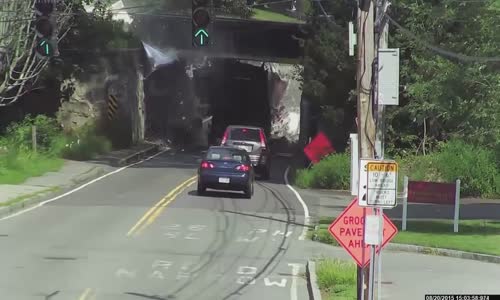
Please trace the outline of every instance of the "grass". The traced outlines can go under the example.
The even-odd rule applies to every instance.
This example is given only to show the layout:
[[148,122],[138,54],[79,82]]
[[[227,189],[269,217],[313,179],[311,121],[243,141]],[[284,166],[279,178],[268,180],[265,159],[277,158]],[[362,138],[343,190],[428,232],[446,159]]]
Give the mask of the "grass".
[[48,187],[50,188],[43,189],[43,190],[28,194],[23,195],[9,200],[4,202],[0,202],[0,207],[3,207],[12,205],[29,199],[45,194],[45,193],[54,192],[58,191],[61,188],[57,187]]
[[298,19],[282,14],[274,12],[264,10],[260,9],[253,9],[254,14],[251,19],[254,19],[264,21],[284,22],[289,23],[304,23],[304,22]]
[[[409,244],[430,247],[449,249],[493,255],[500,255],[500,221],[478,220],[465,220],[459,222],[459,233],[453,233],[453,222],[446,220],[435,221],[408,221],[407,226],[407,231],[399,231],[391,242],[394,243]],[[329,233],[327,229],[332,220],[330,217],[321,219],[317,230],[310,233],[311,236],[315,235],[315,239],[322,242],[334,245],[339,245]],[[395,220],[395,224],[400,230],[401,226],[401,222]]]
[[352,262],[335,259],[323,259],[318,261],[316,271],[318,284],[322,294],[322,299],[329,300],[339,299],[347,300],[356,299],[356,283],[357,285],[356,276],[356,265]]
[[31,153],[22,153],[12,156],[8,155],[0,156],[0,184],[19,184],[31,177],[40,176],[47,172],[54,171],[58,171],[63,165],[64,161],[59,158],[42,155],[39,155]]

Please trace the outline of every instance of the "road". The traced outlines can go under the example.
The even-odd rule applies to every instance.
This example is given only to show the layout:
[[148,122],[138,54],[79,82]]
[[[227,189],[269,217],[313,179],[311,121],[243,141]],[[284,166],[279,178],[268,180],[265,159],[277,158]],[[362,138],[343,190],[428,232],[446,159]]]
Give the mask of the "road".
[[302,206],[282,181],[285,165],[278,164],[273,170],[272,180],[257,183],[253,199],[245,199],[235,194],[214,192],[202,197],[196,195],[192,178],[194,174],[198,155],[163,153],[155,158],[107,177],[71,194],[38,208],[0,222],[0,264],[3,269],[0,276],[0,294],[3,299],[29,300],[36,299],[72,299],[76,300],[101,299],[131,300],[144,299],[288,299],[308,299],[306,284],[302,276],[306,259],[303,253],[291,250],[291,245],[302,235],[304,218]]
[[[59,199],[47,202],[42,206],[0,221],[0,291],[1,299],[30,300],[139,300],[244,299],[309,300],[303,273],[307,259],[319,257],[335,257],[351,260],[343,249],[301,239],[304,232],[304,208],[298,198],[284,183],[285,161],[276,160],[269,181],[258,181],[252,200],[233,193],[211,192],[202,197],[196,195],[194,177],[199,155],[182,153],[163,153],[152,159],[129,168],[121,169]],[[426,293],[499,293],[498,284],[500,265],[481,263],[475,261],[408,253],[385,251],[383,258],[382,299],[421,299]],[[307,203],[313,214],[317,213],[311,203]]]

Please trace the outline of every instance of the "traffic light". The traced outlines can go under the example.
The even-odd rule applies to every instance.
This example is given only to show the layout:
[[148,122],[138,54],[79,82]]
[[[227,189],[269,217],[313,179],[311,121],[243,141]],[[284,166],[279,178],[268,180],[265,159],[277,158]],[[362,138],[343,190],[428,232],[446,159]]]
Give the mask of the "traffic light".
[[48,58],[53,57],[56,51],[57,43],[56,29],[56,25],[54,19],[54,13],[56,9],[55,0],[54,2],[45,0],[36,0],[34,7],[35,11],[35,15],[34,28],[36,35],[35,53],[39,56],[43,58]]
[[210,44],[210,38],[212,33],[209,27],[211,23],[211,18],[210,9],[212,5],[212,0],[192,0],[192,31],[193,47],[202,47],[206,46]]

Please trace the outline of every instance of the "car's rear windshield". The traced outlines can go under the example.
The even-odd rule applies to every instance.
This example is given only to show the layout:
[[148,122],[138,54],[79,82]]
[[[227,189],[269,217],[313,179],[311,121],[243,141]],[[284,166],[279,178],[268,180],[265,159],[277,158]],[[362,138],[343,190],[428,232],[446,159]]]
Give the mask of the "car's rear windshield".
[[222,149],[218,148],[220,149],[209,149],[206,156],[207,160],[221,160],[230,161],[243,162],[247,162],[247,157],[246,155],[243,151],[235,149]]
[[260,142],[260,131],[259,129],[239,128],[232,128],[230,131],[229,135],[229,139],[232,140],[238,140],[247,141]]

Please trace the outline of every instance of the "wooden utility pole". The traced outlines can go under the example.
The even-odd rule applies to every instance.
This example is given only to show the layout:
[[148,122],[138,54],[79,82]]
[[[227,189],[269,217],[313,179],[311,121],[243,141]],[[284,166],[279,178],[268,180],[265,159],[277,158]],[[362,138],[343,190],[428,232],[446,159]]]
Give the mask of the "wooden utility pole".
[[[361,158],[374,158],[375,132],[375,125],[373,117],[372,80],[372,69],[375,56],[374,54],[375,48],[374,41],[374,4],[369,0],[360,0],[357,15],[357,51],[358,55],[357,70],[357,92],[358,98],[357,105],[359,153]],[[358,300],[363,299],[368,300],[368,290],[369,268],[362,269],[358,267]]]

